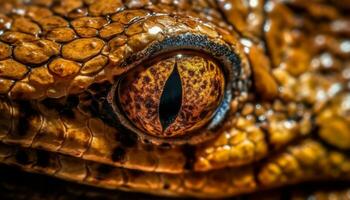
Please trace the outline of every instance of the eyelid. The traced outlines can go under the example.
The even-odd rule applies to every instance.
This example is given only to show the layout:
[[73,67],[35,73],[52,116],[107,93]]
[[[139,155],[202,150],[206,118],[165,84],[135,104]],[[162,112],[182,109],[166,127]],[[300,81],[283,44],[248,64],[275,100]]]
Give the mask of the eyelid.
[[168,37],[161,41],[153,43],[149,47],[142,51],[136,53],[125,59],[121,64],[122,67],[133,68],[139,64],[163,54],[171,52],[179,51],[183,51],[190,50],[208,55],[217,60],[222,66],[228,82],[237,81],[242,74],[241,63],[241,59],[240,55],[236,52],[230,46],[226,44],[222,41],[211,39],[205,35],[187,33],[185,34],[181,34],[176,36]]

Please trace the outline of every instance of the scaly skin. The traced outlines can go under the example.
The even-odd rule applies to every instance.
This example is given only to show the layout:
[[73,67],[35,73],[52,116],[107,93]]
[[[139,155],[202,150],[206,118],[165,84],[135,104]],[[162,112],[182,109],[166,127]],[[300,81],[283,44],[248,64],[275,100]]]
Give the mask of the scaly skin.
[[[104,188],[126,190],[175,196],[214,197],[235,196],[308,181],[337,180],[350,181],[350,92],[350,28],[350,1],[278,1],[198,0],[194,1],[102,0],[33,0],[26,3],[1,0],[0,8],[0,163],[19,166],[26,171],[50,175],[63,179]],[[241,60],[241,85],[230,105],[230,111],[212,140],[194,145],[159,146],[147,143],[118,124],[111,122],[110,110],[106,110],[104,103],[108,93],[116,78],[125,74],[142,60],[147,60],[147,49],[163,40],[185,34],[203,36],[210,41],[230,47]],[[140,60],[133,60],[136,54]],[[209,130],[202,130],[204,135]]]

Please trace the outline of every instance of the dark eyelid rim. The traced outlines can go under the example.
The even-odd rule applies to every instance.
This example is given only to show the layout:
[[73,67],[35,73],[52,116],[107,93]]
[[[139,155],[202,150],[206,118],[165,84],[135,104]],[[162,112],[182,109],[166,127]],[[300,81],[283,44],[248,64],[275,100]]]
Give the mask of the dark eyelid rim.
[[119,82],[124,78],[119,76],[109,93],[107,100],[112,107],[120,123],[138,135],[142,141],[147,141],[157,145],[169,144],[172,145],[178,145],[189,144],[194,145],[203,142],[212,138],[216,135],[215,131],[224,120],[230,109],[230,103],[234,97],[233,94],[241,93],[240,89],[248,87],[242,87],[242,85],[247,83],[241,78],[242,72],[241,60],[238,53],[232,48],[225,43],[213,40],[204,35],[187,33],[176,36],[170,36],[159,42],[151,44],[148,48],[133,55],[127,58],[121,65],[132,69],[136,66],[148,60],[152,60],[158,56],[168,53],[179,51],[188,50],[208,55],[217,61],[222,68],[226,83],[224,96],[219,106],[215,112],[212,119],[206,126],[191,134],[179,137],[169,138],[159,138],[145,133],[134,126],[124,115],[121,111],[117,98]]

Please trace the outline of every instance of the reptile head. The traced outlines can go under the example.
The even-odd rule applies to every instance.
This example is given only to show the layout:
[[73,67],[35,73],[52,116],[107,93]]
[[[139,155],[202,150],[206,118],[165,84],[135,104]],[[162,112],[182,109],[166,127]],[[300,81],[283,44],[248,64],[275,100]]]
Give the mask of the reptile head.
[[346,153],[350,148],[349,105],[349,54],[350,50],[347,7],[342,4],[289,2],[275,1],[201,1],[93,0],[31,1],[0,4],[0,118],[1,162],[19,165],[28,171],[41,172],[63,178],[102,187],[124,189],[165,194],[214,197],[235,195],[320,178],[349,178],[350,161]]

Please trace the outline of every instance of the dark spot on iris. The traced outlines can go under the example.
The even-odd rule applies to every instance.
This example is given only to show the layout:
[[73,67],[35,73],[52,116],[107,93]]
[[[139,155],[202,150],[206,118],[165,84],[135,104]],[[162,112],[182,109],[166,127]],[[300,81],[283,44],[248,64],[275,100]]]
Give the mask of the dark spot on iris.
[[148,84],[150,82],[150,78],[147,76],[146,75],[143,79],[143,83],[146,84]]
[[145,106],[148,110],[149,109],[153,107],[154,105],[154,101],[152,99],[148,98],[147,100],[146,98]]
[[191,112],[181,112],[180,116],[183,122],[184,121],[188,121],[189,117],[190,119]]
[[158,91],[152,88],[150,88],[149,91],[151,94],[154,94]]
[[176,64],[175,67],[173,71],[170,75],[168,79],[165,84],[162,95],[160,100],[159,111],[159,116],[161,124],[164,130],[172,123],[173,123],[177,116],[181,108],[182,102],[182,87],[181,80]]
[[214,71],[214,67],[215,68],[212,63],[209,63],[209,67],[210,71]]
[[121,162],[123,161],[125,157],[125,153],[126,153],[124,149],[121,147],[116,147],[113,152],[112,155],[112,160],[115,162]]
[[181,112],[179,115],[180,118],[182,119],[186,117],[185,112]]
[[214,87],[215,91],[219,91],[220,89],[220,84],[218,80],[214,80]]
[[[135,104],[136,108],[136,109],[140,110],[141,109],[141,105],[138,103]],[[127,111],[126,113],[128,113]],[[130,116],[130,113],[129,114]]]
[[156,76],[157,73],[155,69],[154,68],[150,68],[150,71],[153,76]]
[[[134,97],[136,102],[141,103],[145,100],[140,96],[138,95]],[[130,98],[130,100],[131,100],[131,99]]]

